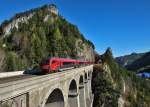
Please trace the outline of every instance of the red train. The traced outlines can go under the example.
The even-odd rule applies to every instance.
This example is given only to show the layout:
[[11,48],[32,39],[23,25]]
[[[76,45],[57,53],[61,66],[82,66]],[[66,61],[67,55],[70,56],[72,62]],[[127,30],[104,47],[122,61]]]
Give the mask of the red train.
[[50,73],[55,71],[59,71],[61,69],[71,67],[77,67],[85,65],[89,65],[93,63],[89,61],[83,61],[71,59],[63,58],[48,58],[42,62],[40,66],[42,70],[42,72],[46,73]]

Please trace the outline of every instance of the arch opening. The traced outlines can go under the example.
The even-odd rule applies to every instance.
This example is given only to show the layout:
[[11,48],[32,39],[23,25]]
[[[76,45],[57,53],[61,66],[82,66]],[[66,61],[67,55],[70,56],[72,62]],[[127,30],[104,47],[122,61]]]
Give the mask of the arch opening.
[[64,107],[64,99],[62,91],[59,89],[55,89],[49,96],[44,107]]
[[77,92],[77,85],[75,80],[72,80],[69,87],[69,93],[72,92],[70,93],[74,92]]
[[91,72],[89,70],[88,75],[88,79],[91,79]]
[[79,85],[83,85],[84,82],[83,77],[81,74],[79,81]]
[[72,80],[69,87],[68,100],[68,104],[69,102],[70,107],[78,107],[78,98],[77,100],[78,96],[77,89],[77,85],[75,80]]
[[87,73],[85,73],[84,78],[85,78],[85,82],[86,82],[88,77],[87,78]]

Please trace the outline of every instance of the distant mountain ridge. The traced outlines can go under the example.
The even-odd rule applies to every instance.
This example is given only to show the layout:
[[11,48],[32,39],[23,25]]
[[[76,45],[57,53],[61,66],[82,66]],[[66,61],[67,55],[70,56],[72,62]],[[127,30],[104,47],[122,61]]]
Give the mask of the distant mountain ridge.
[[140,58],[136,60],[132,63],[126,66],[127,69],[130,70],[136,71],[139,72],[150,72],[150,51],[148,52],[147,52]]
[[150,72],[150,52],[147,52],[143,53],[132,53],[132,54],[119,57],[116,58],[117,63],[118,63],[126,68],[131,71],[140,72]]
[[140,58],[145,54],[143,53],[131,53],[130,55],[120,56],[121,57],[116,57],[116,61],[121,65],[125,67],[126,66],[130,65],[132,63],[136,60]]

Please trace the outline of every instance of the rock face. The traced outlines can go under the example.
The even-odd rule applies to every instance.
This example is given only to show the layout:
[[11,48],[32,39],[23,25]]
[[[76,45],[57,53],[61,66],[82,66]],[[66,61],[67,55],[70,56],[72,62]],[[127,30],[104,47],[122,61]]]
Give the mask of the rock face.
[[35,14],[33,13],[27,16],[25,16],[12,20],[12,22],[11,22],[7,25],[5,26],[3,30],[4,30],[4,36],[7,35],[9,35],[11,31],[14,27],[18,29],[18,24],[21,23],[27,23],[30,18],[33,18],[31,17]]
[[98,64],[94,66],[94,70],[92,76],[93,74],[92,81],[92,90],[94,94],[94,98],[93,107],[117,107],[118,105],[119,92],[115,89],[116,87],[116,85],[111,75],[111,71],[107,65],[105,64]]
[[58,10],[56,5],[54,4],[53,4],[49,6],[49,11],[54,14],[57,15],[58,15]]
[[95,57],[94,50],[92,47],[92,46],[86,44],[81,40],[77,40],[76,42],[77,52],[77,56],[79,56],[81,60],[87,60],[95,62],[93,61],[95,61]]
[[[5,35],[9,35],[11,31],[14,27],[18,29],[18,24],[21,23],[28,23],[28,20],[32,18],[35,14],[34,12],[30,11],[28,11],[27,14],[21,13],[24,14],[18,17],[17,15],[10,20],[9,23],[3,26],[3,31],[4,35],[3,33],[4,37]],[[48,10],[49,12],[54,14],[57,15],[58,15],[58,10],[55,4],[52,4],[48,6]],[[33,9],[33,11],[39,11],[37,9]],[[48,20],[48,18],[49,14],[46,19],[43,20]]]
[[1,27],[0,28],[0,47],[4,50],[5,58],[4,65],[7,65],[6,66],[3,71],[9,71],[20,70],[25,69],[29,67],[33,67],[39,65],[43,58],[50,57],[58,57],[71,58],[81,60],[95,61],[94,54],[94,47],[93,43],[86,39],[84,37],[76,26],[70,23],[64,18],[58,14],[58,10],[56,6],[57,5],[52,4],[50,5],[45,5],[39,8],[34,9],[15,15],[13,18],[6,22],[2,23]]

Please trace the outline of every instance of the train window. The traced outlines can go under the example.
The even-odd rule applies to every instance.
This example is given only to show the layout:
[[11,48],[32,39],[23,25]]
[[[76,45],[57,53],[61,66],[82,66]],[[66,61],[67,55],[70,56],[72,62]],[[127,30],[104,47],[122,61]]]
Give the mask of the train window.
[[84,62],[80,62],[79,64],[84,64]]
[[72,62],[63,62],[63,65],[72,65],[74,63]]

